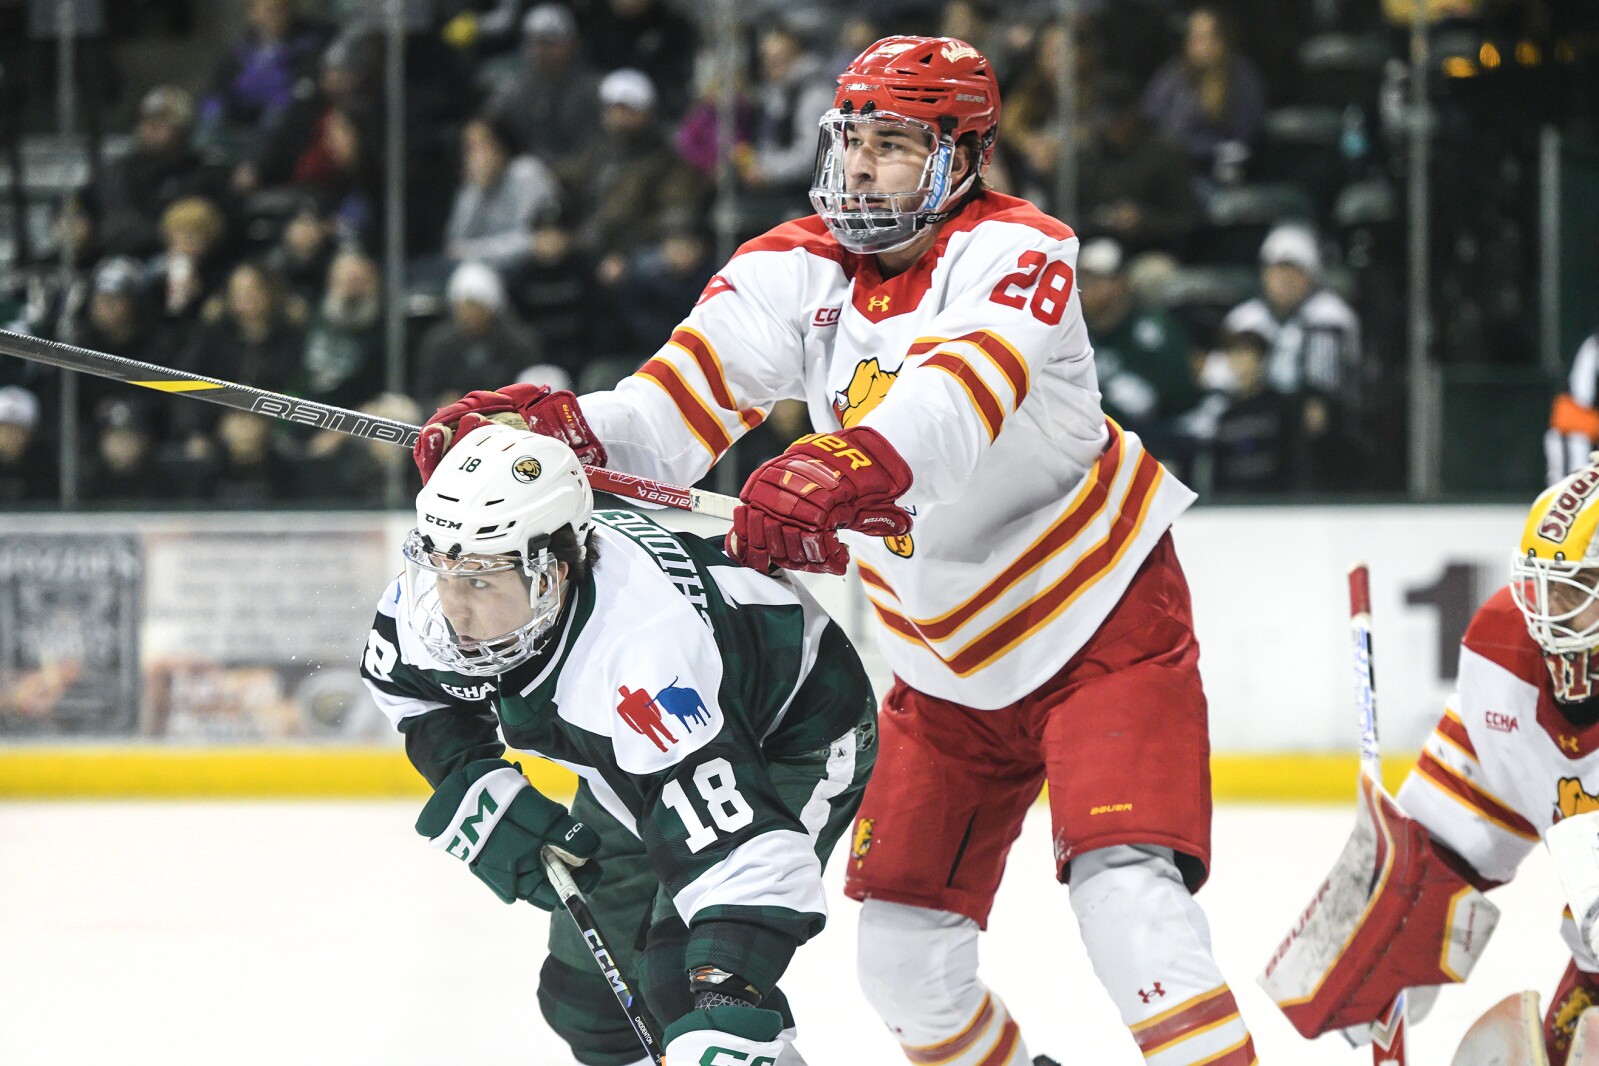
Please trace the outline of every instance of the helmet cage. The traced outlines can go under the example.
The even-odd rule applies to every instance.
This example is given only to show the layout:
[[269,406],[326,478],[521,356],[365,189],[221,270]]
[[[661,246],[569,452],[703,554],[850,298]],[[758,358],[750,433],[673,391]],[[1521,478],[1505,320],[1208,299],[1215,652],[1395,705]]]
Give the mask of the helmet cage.
[[[835,108],[822,115],[810,197],[814,209],[843,248],[860,255],[895,251],[913,241],[926,226],[940,222],[955,213],[945,208],[959,200],[971,186],[978,169],[976,165],[957,189],[950,188],[955,141],[924,121],[886,110],[863,112]],[[932,145],[916,187],[908,191],[857,193],[847,191],[846,150],[850,129],[859,125],[910,128],[924,135]]]
[[[548,549],[548,536],[533,537],[525,552],[488,555],[439,550],[428,536],[413,528],[401,548],[406,562],[403,599],[410,626],[430,655],[449,670],[470,676],[495,676],[529,660],[543,649],[559,616],[562,602],[559,562]],[[445,613],[440,592],[440,581],[517,571],[527,589],[529,618],[503,634],[477,639],[460,637]]]
[[[1565,656],[1589,652],[1599,648],[1599,610],[1591,610],[1599,600],[1599,567],[1582,560],[1544,559],[1531,554],[1512,554],[1510,588],[1513,599],[1524,618],[1531,636],[1548,656]],[[1574,606],[1556,608],[1554,601],[1567,591]],[[1591,614],[1591,620],[1579,627],[1577,623],[1584,614]]]

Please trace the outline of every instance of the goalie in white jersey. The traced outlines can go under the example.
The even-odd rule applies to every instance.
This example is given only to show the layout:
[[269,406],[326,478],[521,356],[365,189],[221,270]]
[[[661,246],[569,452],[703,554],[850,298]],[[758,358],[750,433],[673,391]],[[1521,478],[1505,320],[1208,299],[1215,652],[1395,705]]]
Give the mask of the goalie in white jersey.
[[[1599,463],[1591,463],[1544,492],[1532,507],[1511,566],[1510,581],[1478,609],[1462,641],[1456,691],[1395,799],[1363,782],[1361,824],[1332,874],[1267,968],[1261,981],[1304,1036],[1371,1023],[1402,988],[1431,986],[1466,980],[1493,930],[1498,911],[1481,893],[1513,878],[1521,862],[1555,825],[1599,807]],[[1562,932],[1573,954],[1544,1019],[1544,1048],[1552,1066],[1565,1064],[1579,1015],[1599,1000],[1599,962],[1566,911]]]
[[1207,718],[1185,583],[1167,528],[1195,497],[1103,413],[1073,271],[1079,242],[1068,226],[982,183],[998,129],[999,92],[979,50],[954,38],[892,37],[875,43],[840,76],[834,106],[823,118],[811,199],[819,214],[780,226],[739,249],[657,354],[613,391],[574,398],[522,386],[470,396],[435,415],[417,443],[418,465],[431,470],[459,431],[508,413],[566,439],[589,461],[659,480],[693,484],[781,399],[804,400],[818,434],[801,439],[750,477],[726,547],[746,565],[841,573],[853,551],[896,679],[883,707],[881,753],[855,829],[847,892],[862,901],[858,963],[864,991],[914,1062],[993,1066],[1030,1062],[1018,1025],[976,976],[977,940],[1023,817],[1048,779],[1057,863],[1095,969],[1150,1063],[1248,1066],[1256,1055],[1231,993],[1212,958],[1206,919],[1191,894],[1207,877],[1210,813]]

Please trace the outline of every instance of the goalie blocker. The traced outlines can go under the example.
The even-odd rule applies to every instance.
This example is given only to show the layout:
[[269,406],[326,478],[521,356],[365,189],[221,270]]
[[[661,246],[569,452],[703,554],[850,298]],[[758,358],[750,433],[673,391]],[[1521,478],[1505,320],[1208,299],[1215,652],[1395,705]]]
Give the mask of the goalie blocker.
[[1498,921],[1498,910],[1481,892],[1492,885],[1473,874],[1462,860],[1434,843],[1424,828],[1407,816],[1378,782],[1362,774],[1356,827],[1335,865],[1257,980],[1302,1035],[1309,1039],[1329,1031],[1357,1026],[1365,1030],[1403,989],[1465,981]]

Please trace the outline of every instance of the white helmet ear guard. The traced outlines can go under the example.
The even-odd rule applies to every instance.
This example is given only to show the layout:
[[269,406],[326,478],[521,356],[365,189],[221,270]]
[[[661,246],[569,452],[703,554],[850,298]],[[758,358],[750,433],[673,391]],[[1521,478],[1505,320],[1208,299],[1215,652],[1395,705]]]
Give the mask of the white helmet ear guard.
[[592,492],[575,453],[562,441],[509,427],[487,426],[469,433],[447,456],[417,498],[417,524],[401,548],[407,565],[401,587],[407,621],[426,649],[444,668],[472,676],[493,676],[529,660],[543,648],[560,614],[564,596],[559,561],[549,549],[554,534],[567,529],[575,536],[580,559],[592,521]]

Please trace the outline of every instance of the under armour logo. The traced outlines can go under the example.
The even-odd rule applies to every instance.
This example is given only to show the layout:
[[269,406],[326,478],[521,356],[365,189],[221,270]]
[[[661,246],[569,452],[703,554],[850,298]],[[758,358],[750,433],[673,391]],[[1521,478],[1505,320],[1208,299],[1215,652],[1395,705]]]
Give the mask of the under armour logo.
[[1573,754],[1578,754],[1580,747],[1577,737],[1571,735],[1561,734],[1558,739],[1559,746],[1563,749]]
[[1149,992],[1139,988],[1138,992],[1144,1004],[1149,1004],[1156,998],[1164,997],[1166,993],[1162,987],[1160,982],[1156,981]]
[[887,312],[890,304],[890,298],[888,295],[869,297],[868,304],[868,310],[874,312]]

